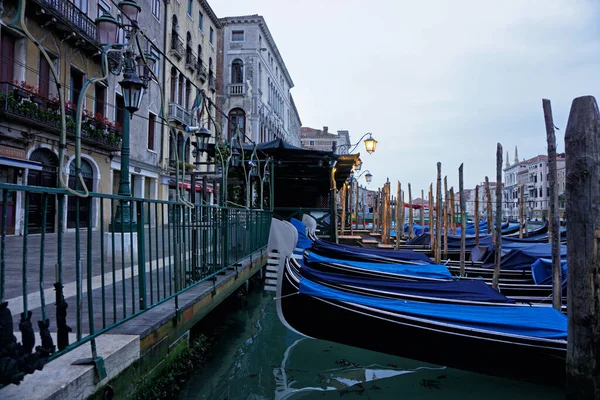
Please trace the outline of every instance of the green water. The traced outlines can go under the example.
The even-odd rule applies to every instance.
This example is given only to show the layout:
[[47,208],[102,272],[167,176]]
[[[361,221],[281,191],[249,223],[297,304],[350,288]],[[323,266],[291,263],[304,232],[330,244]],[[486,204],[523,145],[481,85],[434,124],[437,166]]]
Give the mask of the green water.
[[325,341],[304,338],[286,329],[280,322],[277,316],[272,292],[263,292],[259,286],[249,293],[243,306],[232,301],[224,307],[218,308],[204,323],[201,329],[217,332],[208,362],[188,379],[179,395],[179,399],[217,399],[221,400],[258,399],[470,399],[542,399],[547,400],[564,398],[564,393],[557,389],[476,374],[355,348]]

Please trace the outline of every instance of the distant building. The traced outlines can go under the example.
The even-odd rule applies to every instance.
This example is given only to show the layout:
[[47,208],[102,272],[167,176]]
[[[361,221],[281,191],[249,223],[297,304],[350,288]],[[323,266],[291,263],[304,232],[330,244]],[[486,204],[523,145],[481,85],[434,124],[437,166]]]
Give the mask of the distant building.
[[258,15],[224,17],[219,20],[223,27],[219,32],[218,49],[219,59],[217,77],[220,87],[218,104],[226,115],[223,119],[223,139],[230,139],[236,127],[256,143],[266,142],[279,138],[291,144],[300,146],[300,130],[301,122],[290,92],[294,84],[281,55],[263,17]]
[[306,127],[301,127],[301,139],[302,147],[308,149],[326,151],[330,151],[334,150],[336,154],[348,154],[350,149],[351,142],[350,141],[350,133],[346,130],[338,130],[337,133],[330,133],[327,126],[324,126],[322,130]]

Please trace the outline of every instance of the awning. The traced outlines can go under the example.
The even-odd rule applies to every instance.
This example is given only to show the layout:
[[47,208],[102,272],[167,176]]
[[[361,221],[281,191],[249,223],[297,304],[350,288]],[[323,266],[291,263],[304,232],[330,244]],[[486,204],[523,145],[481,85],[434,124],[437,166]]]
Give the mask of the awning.
[[[179,182],[179,187],[181,188],[182,187],[187,190],[191,190],[191,186],[192,187],[190,182]],[[202,185],[197,183],[195,188],[197,193],[202,191]],[[175,179],[170,179],[169,181],[169,185],[171,186],[175,186]],[[213,188],[209,187],[207,187],[205,192],[211,193],[213,192]]]
[[0,157],[0,165],[10,166],[13,167],[39,171],[43,169],[41,163],[32,161],[16,159],[5,157]]

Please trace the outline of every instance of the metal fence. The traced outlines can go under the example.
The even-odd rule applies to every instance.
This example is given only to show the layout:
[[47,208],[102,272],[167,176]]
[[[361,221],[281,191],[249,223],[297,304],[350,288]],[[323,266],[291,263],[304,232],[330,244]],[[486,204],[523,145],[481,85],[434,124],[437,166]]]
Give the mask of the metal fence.
[[[31,319],[43,321],[39,333],[42,337],[49,332],[57,332],[57,349],[47,348],[46,359],[52,359],[88,341],[92,341],[92,359],[97,358],[93,338],[167,300],[174,298],[178,309],[178,294],[203,282],[213,282],[215,276],[267,245],[272,212],[250,209],[239,209],[207,205],[195,205],[193,209],[177,202],[92,193],[86,198],[70,195],[66,190],[0,183],[1,215],[0,267],[0,337],[10,337],[13,331],[22,333],[22,344],[26,343],[32,334]],[[7,235],[7,222],[20,219],[15,204],[21,205],[21,235]],[[117,213],[117,205],[129,200],[136,225],[123,220],[123,213]],[[111,226],[124,226],[125,233],[111,231]],[[13,315],[13,326],[7,327],[6,315]],[[4,339],[0,346],[0,354],[9,343]],[[25,354],[33,349],[23,345]],[[76,337],[68,338],[71,331]],[[65,226],[76,226],[65,230]]]

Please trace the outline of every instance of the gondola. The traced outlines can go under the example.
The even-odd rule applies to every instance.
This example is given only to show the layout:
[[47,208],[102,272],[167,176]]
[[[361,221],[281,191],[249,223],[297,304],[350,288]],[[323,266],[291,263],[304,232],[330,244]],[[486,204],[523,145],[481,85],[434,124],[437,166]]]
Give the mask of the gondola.
[[442,303],[436,304],[412,301],[381,298],[342,291],[320,284],[298,274],[287,260],[278,272],[276,303],[279,318],[287,327],[303,335],[394,355],[485,374],[560,386],[564,385],[567,327],[566,317],[551,308],[517,307],[510,305],[462,305]]

